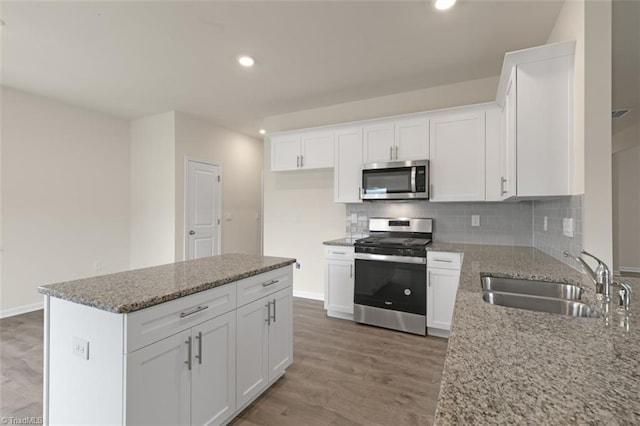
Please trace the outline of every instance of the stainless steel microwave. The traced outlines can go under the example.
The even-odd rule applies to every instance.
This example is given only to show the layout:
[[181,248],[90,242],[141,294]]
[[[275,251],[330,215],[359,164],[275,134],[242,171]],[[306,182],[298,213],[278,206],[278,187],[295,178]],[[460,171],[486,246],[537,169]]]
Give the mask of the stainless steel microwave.
[[413,161],[378,163],[364,164],[362,172],[362,199],[367,200],[391,200],[414,199],[429,199],[429,160],[422,160],[420,161]]

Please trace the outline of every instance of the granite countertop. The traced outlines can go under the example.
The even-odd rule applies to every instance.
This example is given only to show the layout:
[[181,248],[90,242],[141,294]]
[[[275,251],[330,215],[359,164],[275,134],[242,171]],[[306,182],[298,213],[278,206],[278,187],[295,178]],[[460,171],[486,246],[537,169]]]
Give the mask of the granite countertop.
[[39,287],[38,291],[43,294],[108,311],[116,313],[127,313],[150,307],[162,303],[282,267],[294,263],[296,259],[243,254],[222,254],[222,255],[158,266],[54,284]]
[[623,279],[636,288],[631,301],[631,313],[628,330],[620,326],[621,317],[616,312],[609,318],[578,318],[491,305],[483,301],[481,296],[480,275],[485,273],[516,277],[564,281],[582,285],[585,289],[584,301],[591,304],[595,301],[594,286],[585,275],[539,251],[528,247],[487,246],[466,244],[443,244],[441,249],[448,248],[465,252],[435,420],[437,425],[470,424],[640,424],[640,297],[640,279]]
[[342,238],[326,241],[323,242],[323,245],[344,246],[353,246],[356,240],[361,239],[359,238],[351,238],[345,237],[347,238]]

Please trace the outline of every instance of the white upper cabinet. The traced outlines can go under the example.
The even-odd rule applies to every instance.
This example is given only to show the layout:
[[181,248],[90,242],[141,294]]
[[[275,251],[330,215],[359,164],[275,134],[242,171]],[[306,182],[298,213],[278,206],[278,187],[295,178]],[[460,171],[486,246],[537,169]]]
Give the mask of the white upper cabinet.
[[503,200],[514,196],[528,198],[571,195],[573,127],[573,69],[575,42],[564,42],[508,53],[505,58],[498,90],[497,102],[502,108],[502,130],[501,169],[500,190]]
[[363,155],[362,138],[362,127],[355,127],[349,129],[339,130],[335,132],[335,157],[334,180],[334,201],[344,203],[355,203],[362,202],[361,197],[361,188]]
[[399,120],[364,126],[363,131],[364,163],[386,162],[414,160],[423,160],[429,158],[429,121],[427,117],[416,118]]
[[485,110],[476,108],[462,108],[439,113],[431,117],[430,144],[430,179],[431,183],[430,196],[430,201],[483,201],[485,197]]
[[504,198],[501,192],[501,185],[503,174],[501,157],[503,149],[502,120],[502,111],[496,104],[485,111],[485,201],[500,201]]
[[271,171],[282,171],[323,168],[330,168],[334,166],[334,154],[333,131],[316,131],[291,134],[275,135],[270,138],[271,142]]
[[416,160],[422,160],[429,159],[429,118],[424,118],[400,120],[395,122],[395,161]]

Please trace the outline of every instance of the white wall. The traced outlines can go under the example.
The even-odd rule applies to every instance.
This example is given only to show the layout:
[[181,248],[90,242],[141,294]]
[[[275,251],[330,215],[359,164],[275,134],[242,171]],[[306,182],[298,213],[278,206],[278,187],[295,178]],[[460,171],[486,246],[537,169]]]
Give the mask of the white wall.
[[609,264],[613,264],[613,229],[611,167],[611,80],[611,0],[590,1],[580,0],[573,0],[565,2],[548,40],[548,43],[569,40],[576,40],[574,100],[574,194],[584,193],[584,212],[583,245],[585,249],[596,254]]
[[640,272],[640,145],[620,151],[613,155],[613,195],[614,217],[614,269]]
[[[264,255],[296,257],[302,268],[294,271],[294,291],[315,294],[321,296],[324,292],[324,263],[322,241],[345,237],[345,204],[333,203],[333,170],[270,173],[270,141],[265,137],[264,155]],[[491,101],[495,100],[498,77],[483,79],[436,87],[309,110],[264,118],[264,126],[268,132],[275,132],[422,111]]]
[[[1,197],[2,258],[0,310],[3,316],[18,312],[21,307],[30,307],[42,302],[42,297],[35,289],[40,285],[129,269],[130,254],[129,225],[129,122],[2,86],[1,91],[2,180]],[[96,272],[95,263],[99,259],[102,263],[102,270]]]
[[254,138],[216,126],[201,119],[182,113],[176,113],[175,200],[175,258],[180,261],[184,255],[184,213],[185,157],[222,164],[222,252],[261,254],[261,237],[262,222],[261,218],[262,172],[262,142]]
[[131,265],[133,269],[174,262],[175,214],[174,210],[175,200],[175,121],[173,112],[168,112],[131,121]]

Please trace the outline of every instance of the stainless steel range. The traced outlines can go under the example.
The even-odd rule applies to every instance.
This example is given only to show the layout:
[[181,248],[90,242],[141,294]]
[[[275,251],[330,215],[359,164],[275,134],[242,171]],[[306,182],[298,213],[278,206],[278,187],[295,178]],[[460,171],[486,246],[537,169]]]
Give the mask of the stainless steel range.
[[370,236],[355,242],[354,320],[363,323],[422,335],[426,335],[426,286],[427,282],[426,257],[426,247],[431,243],[433,220],[426,218],[371,218],[369,226]]

